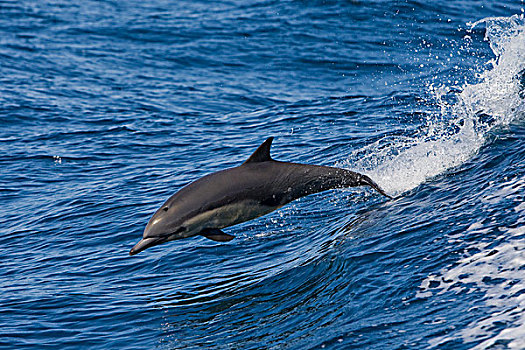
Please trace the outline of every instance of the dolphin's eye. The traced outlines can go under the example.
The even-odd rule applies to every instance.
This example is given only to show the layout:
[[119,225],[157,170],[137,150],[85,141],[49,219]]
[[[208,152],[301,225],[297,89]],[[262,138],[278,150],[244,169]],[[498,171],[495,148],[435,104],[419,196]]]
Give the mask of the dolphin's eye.
[[168,211],[169,208],[168,207],[164,207],[163,209],[164,211]]

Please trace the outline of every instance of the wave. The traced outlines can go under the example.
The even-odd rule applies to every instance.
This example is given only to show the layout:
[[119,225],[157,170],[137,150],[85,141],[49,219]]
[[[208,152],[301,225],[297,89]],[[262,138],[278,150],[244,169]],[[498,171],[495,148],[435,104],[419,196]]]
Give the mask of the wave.
[[[451,266],[427,277],[421,283],[417,297],[426,298],[443,294],[452,295],[481,293],[481,299],[488,310],[487,316],[471,322],[466,327],[447,335],[437,337],[429,341],[431,347],[441,348],[459,338],[466,343],[478,343],[472,349],[486,349],[504,343],[511,349],[525,349],[525,303],[523,297],[525,282],[522,271],[525,261],[525,205],[522,200],[522,194],[525,189],[525,177],[518,177],[486,189],[485,193],[480,194],[483,205],[481,209],[484,218],[471,224],[463,235],[483,237],[467,247],[463,257]],[[516,218],[513,224],[506,226],[494,219],[498,214],[499,209],[493,207],[504,201],[515,203],[510,215]],[[458,242],[451,237],[451,242],[457,246]]]
[[[473,28],[482,24],[486,24],[486,32],[485,36],[495,57],[488,61],[474,77],[472,82],[467,82],[458,87],[444,84],[437,86],[429,84],[427,89],[431,99],[427,105],[438,107],[426,113],[426,120],[415,136],[388,136],[365,147],[366,156],[362,156],[356,161],[352,160],[353,166],[368,173],[372,177],[389,193],[397,195],[413,189],[426,181],[451,169],[461,166],[480,150],[486,144],[493,129],[503,127],[525,115],[525,20],[523,14],[510,17],[488,18],[469,24],[470,28],[463,40],[468,42],[472,40],[469,34]],[[352,159],[358,158],[354,153]]]
[[[458,89],[453,86],[430,86],[430,92],[438,108],[438,113],[430,113],[423,131],[419,137],[380,141],[371,147],[381,150],[375,167],[369,171],[386,190],[395,193],[401,193],[412,189],[430,178],[462,165],[493,139],[498,137],[506,126],[525,116],[525,19],[522,14],[509,17],[491,17],[469,24],[471,29],[486,24],[485,38],[495,56],[474,76],[475,82],[466,83]],[[442,295],[455,297],[463,294],[479,295],[483,306],[488,312],[486,316],[472,321],[463,328],[429,340],[430,348],[446,347],[460,340],[476,349],[485,349],[504,344],[511,349],[525,349],[525,326],[523,294],[525,282],[521,273],[525,259],[525,206],[523,202],[523,192],[525,188],[525,178],[520,174],[505,179],[503,183],[492,181],[474,196],[480,201],[479,214],[460,237],[448,236],[454,250],[468,241],[461,259],[435,273],[429,274],[420,285],[416,297],[424,299]],[[513,165],[522,170],[522,156],[517,156]],[[501,202],[509,203],[511,210],[502,211]],[[381,142],[389,141],[393,146],[380,148]],[[396,155],[384,156],[388,152],[393,153],[392,148],[398,151]]]

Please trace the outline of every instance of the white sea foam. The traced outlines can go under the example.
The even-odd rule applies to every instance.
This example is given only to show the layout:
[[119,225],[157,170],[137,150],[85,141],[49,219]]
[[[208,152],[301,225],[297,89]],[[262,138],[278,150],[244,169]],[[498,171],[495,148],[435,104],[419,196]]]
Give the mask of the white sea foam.
[[[479,342],[474,349],[485,349],[503,343],[510,349],[525,349],[525,296],[522,292],[525,288],[525,275],[522,270],[525,265],[525,208],[522,195],[525,190],[525,178],[513,178],[502,184],[488,189],[481,200],[487,218],[492,217],[494,206],[505,200],[512,200],[517,204],[513,209],[519,219],[510,227],[503,227],[489,220],[472,224],[468,229],[467,234],[481,234],[495,231],[501,233],[495,239],[477,242],[469,247],[468,251],[479,251],[472,255],[467,254],[453,265],[434,275],[429,275],[421,284],[418,296],[426,298],[436,294],[450,293],[475,292],[482,293],[484,302],[489,311],[488,316],[473,322],[460,331],[433,339],[429,344],[433,347],[458,338],[466,342]],[[455,104],[450,106],[439,100],[444,111],[449,111],[466,122],[454,139],[466,131],[476,136],[466,142],[461,142],[457,145],[465,149],[464,154],[473,153],[482,145],[487,134],[492,128],[504,126],[524,114],[523,89],[522,83],[525,66],[525,23],[523,15],[506,18],[489,18],[473,23],[472,28],[484,22],[487,26],[486,37],[496,57],[490,63],[491,68],[480,74],[480,82],[472,85],[465,85]],[[476,117],[482,113],[492,117],[490,122],[481,120]],[[444,159],[443,163],[456,165]],[[451,151],[454,156],[459,151]]]
[[[429,86],[440,110],[436,113],[430,113],[426,124],[417,137],[380,140],[363,151],[366,155],[357,166],[364,170],[388,192],[399,194],[414,188],[428,179],[464,163],[477,152],[487,141],[489,133],[495,128],[503,128],[513,121],[525,115],[524,91],[525,57],[525,20],[523,14],[505,18],[488,18],[471,24],[471,28],[486,24],[486,36],[495,57],[487,63],[486,69],[478,74],[476,83],[466,83],[455,93],[456,87]],[[460,339],[466,342],[479,342],[474,349],[485,349],[502,343],[511,349],[525,349],[525,272],[525,205],[522,200],[525,189],[525,178],[518,177],[501,184],[493,183],[482,196],[481,201],[486,219],[472,224],[465,234],[482,236],[496,232],[500,235],[494,239],[479,241],[468,247],[463,258],[448,267],[422,280],[417,297],[428,298],[446,293],[481,293],[483,302],[488,311],[488,316],[477,320],[462,329],[434,339],[430,343],[430,347],[437,347],[449,341]],[[510,210],[520,218],[510,228],[494,222],[495,208],[500,202],[510,200],[517,204]],[[451,237],[450,242],[454,244],[457,238]]]
[[[490,194],[483,197],[484,209],[489,215],[494,204],[504,200],[513,200],[516,204],[513,210],[518,214],[519,220],[511,227],[501,227],[494,223],[477,222],[471,225],[467,230],[466,234],[483,234],[493,230],[496,225],[500,235],[494,239],[478,242],[470,246],[466,251],[479,251],[472,255],[467,254],[451,267],[429,276],[421,283],[417,297],[427,298],[444,293],[471,293],[475,291],[483,295],[482,299],[489,310],[488,316],[471,323],[459,332],[436,338],[431,341],[429,345],[439,348],[440,344],[459,338],[466,342],[481,341],[473,349],[486,349],[500,342],[507,343],[507,347],[511,349],[525,349],[525,296],[523,292],[525,288],[525,274],[523,270],[525,263],[525,208],[522,204],[522,195],[525,190],[525,177],[512,179],[490,190]],[[504,328],[497,326],[503,324],[509,325]]]
[[[440,110],[436,112],[431,112],[427,121],[417,137],[409,138],[384,139],[370,145],[364,150],[368,156],[352,157],[361,159],[351,164],[374,178],[390,194],[399,194],[414,188],[428,179],[443,173],[447,170],[461,165],[474,155],[485,143],[489,131],[497,127],[502,127],[525,114],[525,108],[523,86],[523,76],[525,68],[525,20],[523,14],[507,18],[488,18],[471,24],[472,27],[485,23],[487,27],[486,36],[495,57],[487,63],[487,68],[477,75],[476,83],[466,83],[460,88],[461,92],[453,93],[458,87],[438,86],[429,86],[430,91]],[[455,102],[450,103],[451,93]]]

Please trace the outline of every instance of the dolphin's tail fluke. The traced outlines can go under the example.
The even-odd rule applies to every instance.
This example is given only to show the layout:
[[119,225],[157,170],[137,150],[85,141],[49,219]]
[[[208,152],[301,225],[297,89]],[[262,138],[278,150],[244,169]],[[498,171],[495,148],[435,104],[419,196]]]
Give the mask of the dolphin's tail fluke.
[[390,199],[393,199],[393,197],[387,194],[386,193],[380,186],[367,176],[361,174],[360,183],[361,181],[360,185],[367,185],[373,188],[381,194],[385,196]]
[[305,182],[308,186],[303,186],[299,192],[298,190],[299,195],[293,196],[293,200],[299,198],[305,195],[316,193],[336,188],[344,188],[360,186],[370,186],[378,192],[388,198],[393,199],[381,187],[366,175],[345,169],[333,167],[287,163],[294,167],[289,171],[297,176],[298,173],[297,181]]

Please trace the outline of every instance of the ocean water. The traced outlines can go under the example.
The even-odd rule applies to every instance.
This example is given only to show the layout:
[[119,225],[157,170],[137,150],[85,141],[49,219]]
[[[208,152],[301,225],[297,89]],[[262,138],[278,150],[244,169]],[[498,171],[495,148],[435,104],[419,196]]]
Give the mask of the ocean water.
[[[0,2],[0,185],[2,242],[0,248],[0,349],[525,349],[525,22],[523,1],[269,1],[180,1],[4,0]],[[273,157],[279,160],[344,167],[368,174],[396,199],[390,201],[365,187],[331,191],[303,198],[266,216],[224,230],[237,238],[220,244],[200,237],[166,243],[130,257],[128,251],[141,237],[147,221],[162,202],[187,183],[209,173],[242,163],[268,136],[274,136]]]

